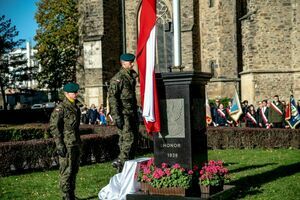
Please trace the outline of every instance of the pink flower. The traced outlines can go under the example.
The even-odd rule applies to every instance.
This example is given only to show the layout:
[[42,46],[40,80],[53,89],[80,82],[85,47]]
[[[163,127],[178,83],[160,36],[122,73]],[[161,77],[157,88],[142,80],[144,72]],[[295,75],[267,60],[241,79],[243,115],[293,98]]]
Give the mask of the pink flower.
[[170,168],[166,168],[164,171],[167,176],[170,176],[171,174]]
[[200,181],[208,181],[213,179],[217,181],[220,181],[228,178],[227,173],[228,173],[228,169],[224,167],[223,166],[223,162],[219,160],[219,161],[210,160],[208,163],[203,166],[199,173],[200,173]]
[[147,180],[149,178],[145,175],[143,175],[142,178],[142,180]]
[[156,168],[153,174],[153,177],[157,179],[159,179],[165,174],[163,170],[159,168]]
[[165,163],[160,164],[162,165],[162,168],[167,168],[169,166]]
[[181,167],[178,163],[177,163],[173,165],[173,168],[178,169]]
[[188,173],[190,175],[191,175],[195,172],[193,170],[189,170]]
[[154,164],[154,158],[151,158],[147,163],[147,167],[149,167]]
[[151,170],[148,168],[144,168],[143,173],[147,175],[151,173]]

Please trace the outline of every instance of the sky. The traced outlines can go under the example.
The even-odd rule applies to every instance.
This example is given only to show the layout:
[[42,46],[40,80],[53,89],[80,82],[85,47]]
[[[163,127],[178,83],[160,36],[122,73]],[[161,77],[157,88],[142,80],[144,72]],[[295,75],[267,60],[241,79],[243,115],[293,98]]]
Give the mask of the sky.
[[12,26],[16,26],[17,31],[19,31],[19,35],[15,38],[18,39],[24,39],[32,43],[32,45],[35,45],[34,36],[36,32],[37,26],[37,24],[34,18],[35,13],[37,9],[35,3],[39,0],[0,0],[0,16],[5,15],[5,20],[11,19],[12,25]]

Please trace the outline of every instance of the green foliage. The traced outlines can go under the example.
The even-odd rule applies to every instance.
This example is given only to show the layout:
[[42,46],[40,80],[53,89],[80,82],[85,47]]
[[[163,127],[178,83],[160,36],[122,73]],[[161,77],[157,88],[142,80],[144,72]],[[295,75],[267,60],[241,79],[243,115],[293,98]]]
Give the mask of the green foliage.
[[[228,105],[228,101],[229,102],[233,99],[226,97],[219,99],[220,100],[220,104],[221,102],[224,106],[225,109]],[[209,104],[212,104],[210,103],[215,104],[215,99],[209,99]]]
[[18,40],[14,40],[17,35],[18,37],[18,31],[17,31],[15,26],[12,26],[11,20],[6,20],[4,15],[0,17],[0,86],[3,102],[4,100],[4,109],[7,109],[7,107],[5,99],[5,94],[4,92],[10,81],[13,82],[13,80],[9,80],[11,74],[15,74],[17,73],[10,72],[9,67],[15,67],[24,64],[24,60],[20,59],[23,56],[19,54],[15,54],[15,55],[9,59],[8,54],[12,52],[13,50],[24,42],[25,41],[20,39]]
[[37,55],[43,70],[38,74],[38,80],[41,86],[45,86],[55,91],[68,81],[75,80],[77,59],[79,54],[79,39],[78,26],[79,14],[77,8],[77,0],[40,0],[37,4],[38,9],[35,18],[38,24],[38,29],[35,38],[37,42],[36,47],[38,51]]

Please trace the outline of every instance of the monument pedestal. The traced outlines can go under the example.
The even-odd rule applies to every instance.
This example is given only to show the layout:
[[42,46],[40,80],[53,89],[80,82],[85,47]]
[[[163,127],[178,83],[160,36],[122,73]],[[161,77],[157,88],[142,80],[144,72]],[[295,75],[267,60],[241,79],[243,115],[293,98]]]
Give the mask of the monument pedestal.
[[211,73],[189,72],[172,72],[166,73],[156,74],[159,100],[160,105],[161,127],[161,132],[154,135],[154,154],[155,164],[158,165],[165,163],[172,165],[178,163],[183,167],[192,169],[193,164],[199,164],[207,160],[207,146],[205,108],[205,86],[211,77]]
[[[161,127],[161,132],[154,135],[154,158],[155,164],[159,166],[163,163],[166,163],[170,165],[177,163],[185,168],[192,169],[193,164],[200,164],[203,162],[207,161],[207,147],[206,124],[206,113],[205,104],[206,100],[205,93],[205,86],[207,82],[211,77],[211,73],[181,72],[175,72],[169,73],[156,74],[157,83],[160,107]],[[224,185],[223,191],[210,196],[200,194],[200,187],[194,188],[192,187],[186,191],[186,196],[175,196],[151,195],[140,192],[133,194],[128,194],[126,197],[127,200],[192,200],[215,199],[229,199],[235,187],[230,185]]]

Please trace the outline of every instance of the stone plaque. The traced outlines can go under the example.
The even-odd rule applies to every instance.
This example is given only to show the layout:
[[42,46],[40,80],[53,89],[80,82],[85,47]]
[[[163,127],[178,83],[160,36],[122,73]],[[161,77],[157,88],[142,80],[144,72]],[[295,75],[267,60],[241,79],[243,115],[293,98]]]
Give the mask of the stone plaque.
[[160,106],[166,109],[166,111],[165,112],[161,112],[161,128],[160,139],[161,137],[168,138],[184,138],[185,136],[185,129],[184,108],[184,99],[180,98],[182,99],[165,99],[160,101]]

